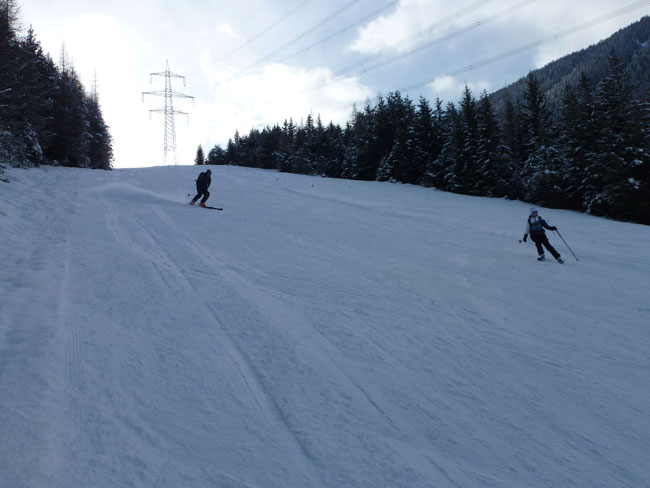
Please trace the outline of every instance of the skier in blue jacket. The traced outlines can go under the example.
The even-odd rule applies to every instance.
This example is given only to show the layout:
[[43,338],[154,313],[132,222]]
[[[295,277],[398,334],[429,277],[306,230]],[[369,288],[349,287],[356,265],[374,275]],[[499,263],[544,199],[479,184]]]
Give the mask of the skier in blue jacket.
[[527,220],[526,229],[523,239],[525,243],[529,234],[531,239],[535,244],[538,252],[538,260],[541,261],[545,259],[545,256],[543,246],[548,250],[559,263],[565,262],[561,256],[549,242],[544,229],[554,231],[558,229],[554,226],[549,226],[546,221],[539,216],[538,212],[535,208],[531,208],[529,216]]

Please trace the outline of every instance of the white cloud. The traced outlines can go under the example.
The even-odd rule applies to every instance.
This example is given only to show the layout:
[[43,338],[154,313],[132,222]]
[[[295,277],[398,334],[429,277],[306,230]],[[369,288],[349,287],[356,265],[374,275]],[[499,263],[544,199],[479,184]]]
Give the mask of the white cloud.
[[421,41],[425,39],[430,39],[432,34],[438,34],[451,26],[456,28],[466,25],[471,17],[471,11],[465,12],[455,10],[456,6],[451,7],[449,2],[442,0],[401,0],[394,12],[388,15],[378,17],[360,30],[358,35],[348,49],[364,54],[393,53],[402,53],[411,49]]
[[474,97],[478,99],[484,90],[489,92],[492,88],[490,82],[485,80],[481,80],[472,82],[468,82],[460,80],[448,75],[444,75],[434,79],[432,82],[427,85],[434,97],[438,97],[444,100],[452,101],[461,99],[466,85],[469,87]]
[[235,32],[232,26],[228,22],[220,21],[215,27],[215,33],[218,35],[224,35],[234,40],[241,42],[245,41],[244,37]]
[[237,129],[242,134],[247,134],[252,127],[259,128],[280,124],[286,119],[292,118],[297,123],[311,113],[320,115],[324,123],[343,123],[349,119],[353,102],[362,101],[372,94],[372,90],[362,84],[355,78],[345,78],[335,79],[331,70],[325,68],[307,69],[296,68],[277,63],[267,65],[256,71],[233,78],[237,73],[211,67],[206,68],[206,74],[214,86],[212,90],[212,102],[198,102],[192,124],[200,126],[205,135],[202,144],[209,149],[215,144],[224,145]]
[[452,89],[455,89],[457,85],[457,81],[452,77],[448,75],[444,75],[434,79],[429,85],[429,86],[435,93],[446,92]]

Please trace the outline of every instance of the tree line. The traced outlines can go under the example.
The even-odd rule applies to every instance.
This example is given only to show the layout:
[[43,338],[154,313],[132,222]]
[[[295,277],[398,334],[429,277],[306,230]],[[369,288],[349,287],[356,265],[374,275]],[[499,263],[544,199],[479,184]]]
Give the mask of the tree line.
[[22,35],[18,26],[18,7],[14,0],[0,0],[0,162],[13,166],[57,165],[101,169],[112,169],[112,141],[108,127],[104,121],[96,92],[87,94],[72,64],[68,60],[63,49],[58,67],[43,50],[31,27]]
[[541,206],[571,209],[617,219],[650,224],[650,88],[642,101],[635,97],[628,75],[613,51],[609,57],[607,74],[595,85],[584,72],[576,85],[565,85],[560,117],[553,118],[536,76],[531,73],[526,77],[525,89],[520,99],[507,101],[503,116],[498,116],[487,93],[483,92],[477,100],[467,86],[458,103],[435,100],[433,106],[422,96],[417,103],[397,91],[379,97],[374,106],[368,102],[362,110],[354,109],[351,119],[342,127],[331,122],[327,125],[309,115],[304,123],[296,125],[292,120],[260,130],[253,129],[243,137],[237,131],[224,150],[217,144],[205,157],[201,146],[197,152],[196,163],[237,165],[328,177],[398,182],[425,186],[462,194],[523,200]]

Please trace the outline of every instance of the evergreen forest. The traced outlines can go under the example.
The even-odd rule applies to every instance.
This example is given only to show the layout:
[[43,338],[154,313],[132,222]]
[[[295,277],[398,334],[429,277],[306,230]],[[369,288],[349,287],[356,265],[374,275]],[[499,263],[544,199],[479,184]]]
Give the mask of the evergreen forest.
[[15,0],[0,0],[0,178],[3,171],[2,164],[17,167],[21,166],[56,165],[111,170],[112,162],[112,142],[108,127],[104,121],[96,92],[87,93],[63,49],[58,65],[45,53],[31,28],[22,34],[18,20],[18,7]]
[[[431,101],[422,96],[416,102],[397,90],[368,103],[361,109],[355,108],[345,127],[332,123],[324,124],[319,116],[308,115],[305,121],[297,124],[292,120],[260,129],[253,128],[247,135],[235,133],[224,149],[217,144],[204,156],[202,147],[197,152],[196,163],[239,165],[326,177],[397,182],[425,186],[462,194],[523,200],[539,206],[570,209],[615,219],[650,224],[650,80],[643,59],[650,59],[650,17],[642,20],[583,52],[570,55],[528,75],[509,89],[500,90],[495,97],[484,92],[477,98],[467,86],[457,102]],[[596,62],[594,56],[607,47],[611,49]],[[626,47],[623,64],[616,48]],[[558,73],[554,83],[548,80]]]

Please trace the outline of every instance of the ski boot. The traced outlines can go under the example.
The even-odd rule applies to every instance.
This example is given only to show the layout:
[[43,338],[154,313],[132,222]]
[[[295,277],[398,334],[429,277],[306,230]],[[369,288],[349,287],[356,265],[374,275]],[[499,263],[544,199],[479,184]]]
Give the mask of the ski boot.
[[564,260],[560,255],[557,259],[557,261],[561,264],[565,263],[564,262]]
[[544,261],[545,259],[545,254],[540,254],[537,259],[539,261]]
[[196,202],[195,201],[191,201],[190,200],[189,205],[193,205],[191,206],[195,205]]

